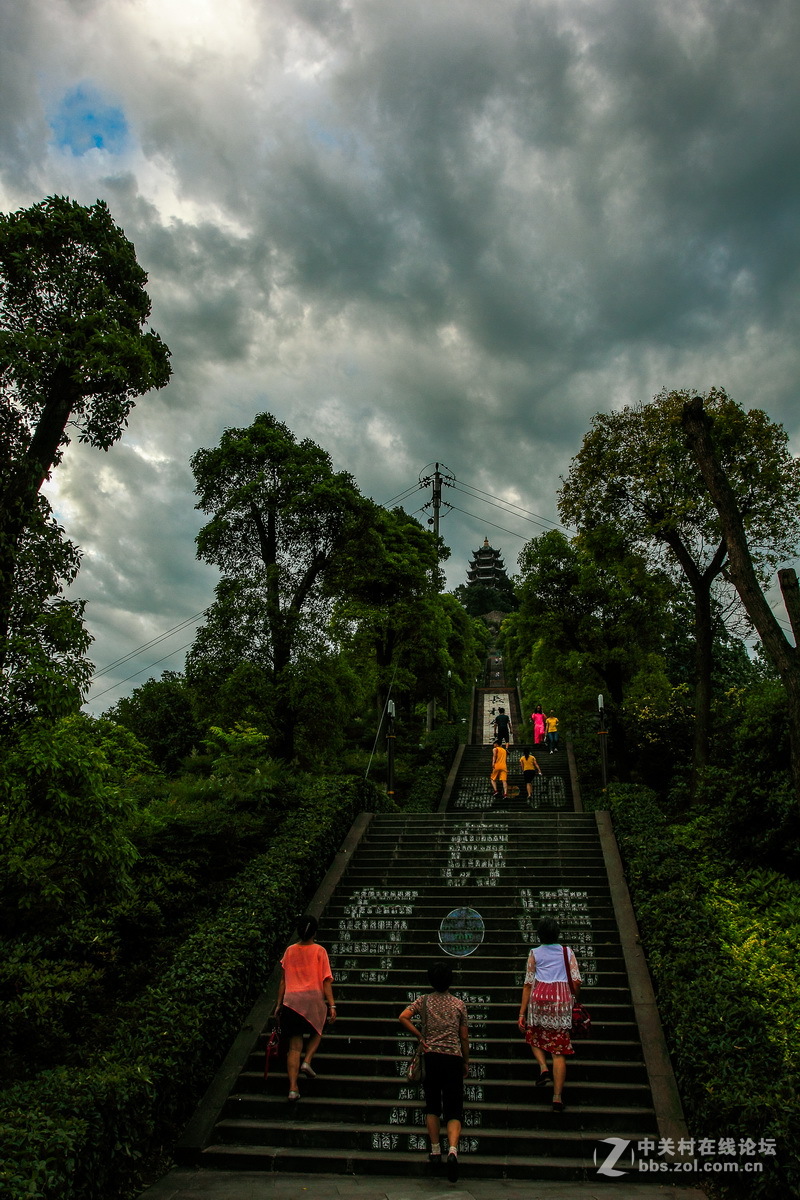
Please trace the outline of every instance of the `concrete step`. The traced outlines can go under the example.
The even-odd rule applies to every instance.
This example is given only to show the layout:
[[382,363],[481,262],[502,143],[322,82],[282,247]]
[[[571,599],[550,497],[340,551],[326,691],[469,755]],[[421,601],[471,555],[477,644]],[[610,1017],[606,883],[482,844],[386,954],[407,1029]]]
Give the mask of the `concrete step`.
[[[407,1060],[395,1057],[362,1065],[373,1069],[370,1074],[353,1074],[353,1057],[337,1053],[324,1042],[314,1061],[318,1074],[313,1082],[314,1094],[347,1096],[352,1095],[398,1099],[398,1079]],[[644,1095],[646,1105],[650,1102],[647,1074],[642,1061],[619,1059],[590,1059],[582,1055],[574,1057],[569,1066],[569,1088],[598,1091],[616,1100],[620,1096],[629,1096],[629,1103],[639,1102]],[[472,1092],[480,1085],[480,1100],[516,1104],[527,1102],[536,1073],[533,1057],[521,1040],[516,1054],[507,1060],[493,1060],[498,1076],[486,1075],[478,1084],[470,1084]],[[237,1092],[249,1094],[275,1090],[282,1094],[285,1076],[280,1070],[265,1080],[263,1074],[264,1049],[262,1045],[249,1059],[238,1080]]]
[[[284,1105],[291,1111],[283,1121],[225,1118],[218,1123],[215,1132],[220,1144],[299,1147],[325,1148],[331,1153],[381,1151],[391,1153],[428,1148],[423,1122],[409,1119],[408,1111],[399,1106],[397,1122],[356,1122],[349,1124],[315,1119],[304,1111],[304,1100]],[[576,1136],[580,1141],[589,1138],[595,1143],[607,1136],[612,1127],[616,1136],[639,1140],[655,1133],[654,1115],[634,1109],[627,1114],[614,1110],[573,1108],[569,1106],[563,1113],[553,1114],[549,1098],[543,1098],[539,1111],[529,1108],[525,1128],[509,1129],[466,1125],[462,1137],[465,1153],[486,1156],[538,1155],[557,1159],[562,1155],[570,1157],[574,1154]]]
[[[225,1141],[227,1123],[233,1124],[240,1133],[240,1123],[246,1122],[253,1140],[269,1141],[277,1130],[284,1131],[296,1114],[305,1122],[315,1121],[319,1126],[334,1125],[348,1137],[351,1146],[360,1144],[351,1137],[354,1131],[359,1135],[377,1127],[389,1126],[415,1132],[425,1127],[424,1103],[420,1100],[404,1101],[357,1097],[324,1097],[313,1091],[311,1085],[302,1085],[301,1103],[291,1105],[291,1113],[287,1114],[286,1088],[277,1089],[277,1084],[272,1094],[252,1095],[235,1094],[230,1097],[223,1117],[218,1126],[218,1136]],[[469,1132],[491,1133],[495,1146],[503,1146],[503,1135],[515,1135],[521,1129],[546,1135],[551,1131],[553,1120],[551,1093],[544,1096],[530,1094],[526,1102],[515,1105],[500,1103],[470,1104]],[[595,1124],[604,1123],[610,1132],[636,1125],[644,1132],[654,1132],[654,1111],[645,1104],[625,1105],[617,1102],[599,1103],[584,1089],[570,1089],[564,1125],[568,1128],[591,1122]]]
[[[389,1132],[375,1137],[376,1145],[367,1152],[351,1151],[344,1156],[333,1157],[329,1150],[311,1147],[209,1145],[203,1153],[202,1165],[213,1169],[311,1174],[315,1173],[369,1176],[390,1174],[406,1178],[431,1176],[427,1155],[427,1144],[419,1145],[413,1152],[391,1147],[396,1134]],[[522,1153],[511,1156],[479,1154],[466,1143],[459,1151],[461,1179],[583,1180],[592,1164],[593,1143],[586,1138],[583,1155],[563,1155],[557,1160],[545,1155],[538,1156]],[[441,1168],[430,1180],[433,1187],[445,1176]]]

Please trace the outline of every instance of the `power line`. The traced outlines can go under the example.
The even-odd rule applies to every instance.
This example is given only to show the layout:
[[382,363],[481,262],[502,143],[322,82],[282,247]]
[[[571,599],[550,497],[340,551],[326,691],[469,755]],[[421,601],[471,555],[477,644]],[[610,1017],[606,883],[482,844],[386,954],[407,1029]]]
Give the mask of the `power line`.
[[531,517],[523,516],[520,512],[516,512],[508,505],[501,502],[496,503],[467,491],[462,488],[456,488],[455,490],[461,491],[470,497],[478,500],[483,503],[496,507],[506,512],[530,523],[540,525],[543,529],[545,527],[543,519],[534,519]]
[[170,629],[115,660],[96,672],[89,682],[93,682],[117,667],[129,661],[141,652],[154,646],[206,614],[208,610],[204,609],[174,626]]
[[476,520],[481,521],[482,524],[490,526],[517,538],[523,541],[529,540],[523,535],[505,528],[494,523],[478,517],[474,514],[455,505],[452,505],[453,510],[461,512]]
[[421,489],[422,485],[423,484],[417,483],[389,500],[384,502],[379,506],[388,509],[390,505],[393,505],[407,498],[415,492]]
[[93,702],[109,692],[114,690],[163,662],[167,661],[188,648],[194,643],[190,642],[158,660],[152,663],[130,676],[114,684],[93,696],[88,697],[85,703]]
[[[465,488],[469,488],[474,498],[481,500],[486,503],[496,502],[495,506],[510,510],[515,509],[519,511],[512,515],[520,515],[526,520],[546,526],[550,526],[568,531],[569,527],[565,527],[557,522],[539,515],[523,507],[484,491],[462,480],[456,480]],[[448,486],[456,487],[455,483]],[[460,487],[455,490],[462,490]]]

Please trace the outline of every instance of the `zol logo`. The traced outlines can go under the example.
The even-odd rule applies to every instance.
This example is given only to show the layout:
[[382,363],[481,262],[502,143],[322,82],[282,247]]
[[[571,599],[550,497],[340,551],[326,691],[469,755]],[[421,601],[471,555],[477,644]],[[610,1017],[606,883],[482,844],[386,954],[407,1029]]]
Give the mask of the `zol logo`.
[[[611,1137],[602,1140],[603,1143],[611,1147],[604,1160],[598,1167],[598,1174],[608,1177],[619,1177],[625,1175],[627,1171],[615,1169],[615,1165],[630,1145],[630,1140]],[[594,1149],[594,1162],[597,1167],[598,1161],[598,1150]],[[631,1165],[634,1165],[634,1155],[631,1149],[630,1158]]]

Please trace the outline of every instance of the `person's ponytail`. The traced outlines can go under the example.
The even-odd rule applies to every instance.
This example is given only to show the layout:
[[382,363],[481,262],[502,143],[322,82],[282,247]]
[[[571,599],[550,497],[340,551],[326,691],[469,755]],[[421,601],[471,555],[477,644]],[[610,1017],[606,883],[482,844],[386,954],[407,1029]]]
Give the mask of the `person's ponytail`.
[[301,941],[306,941],[312,938],[317,932],[319,925],[317,918],[311,915],[306,915],[299,918],[296,926],[297,932]]

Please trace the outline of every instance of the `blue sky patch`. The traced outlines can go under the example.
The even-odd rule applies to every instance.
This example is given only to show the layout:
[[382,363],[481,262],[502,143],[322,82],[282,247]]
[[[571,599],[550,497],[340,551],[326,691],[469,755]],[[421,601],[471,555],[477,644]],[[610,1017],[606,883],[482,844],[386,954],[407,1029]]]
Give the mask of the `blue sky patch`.
[[128,125],[122,108],[107,102],[96,88],[90,84],[82,83],[65,93],[51,123],[57,144],[79,156],[94,148],[100,148],[112,153],[120,153],[127,145]]

